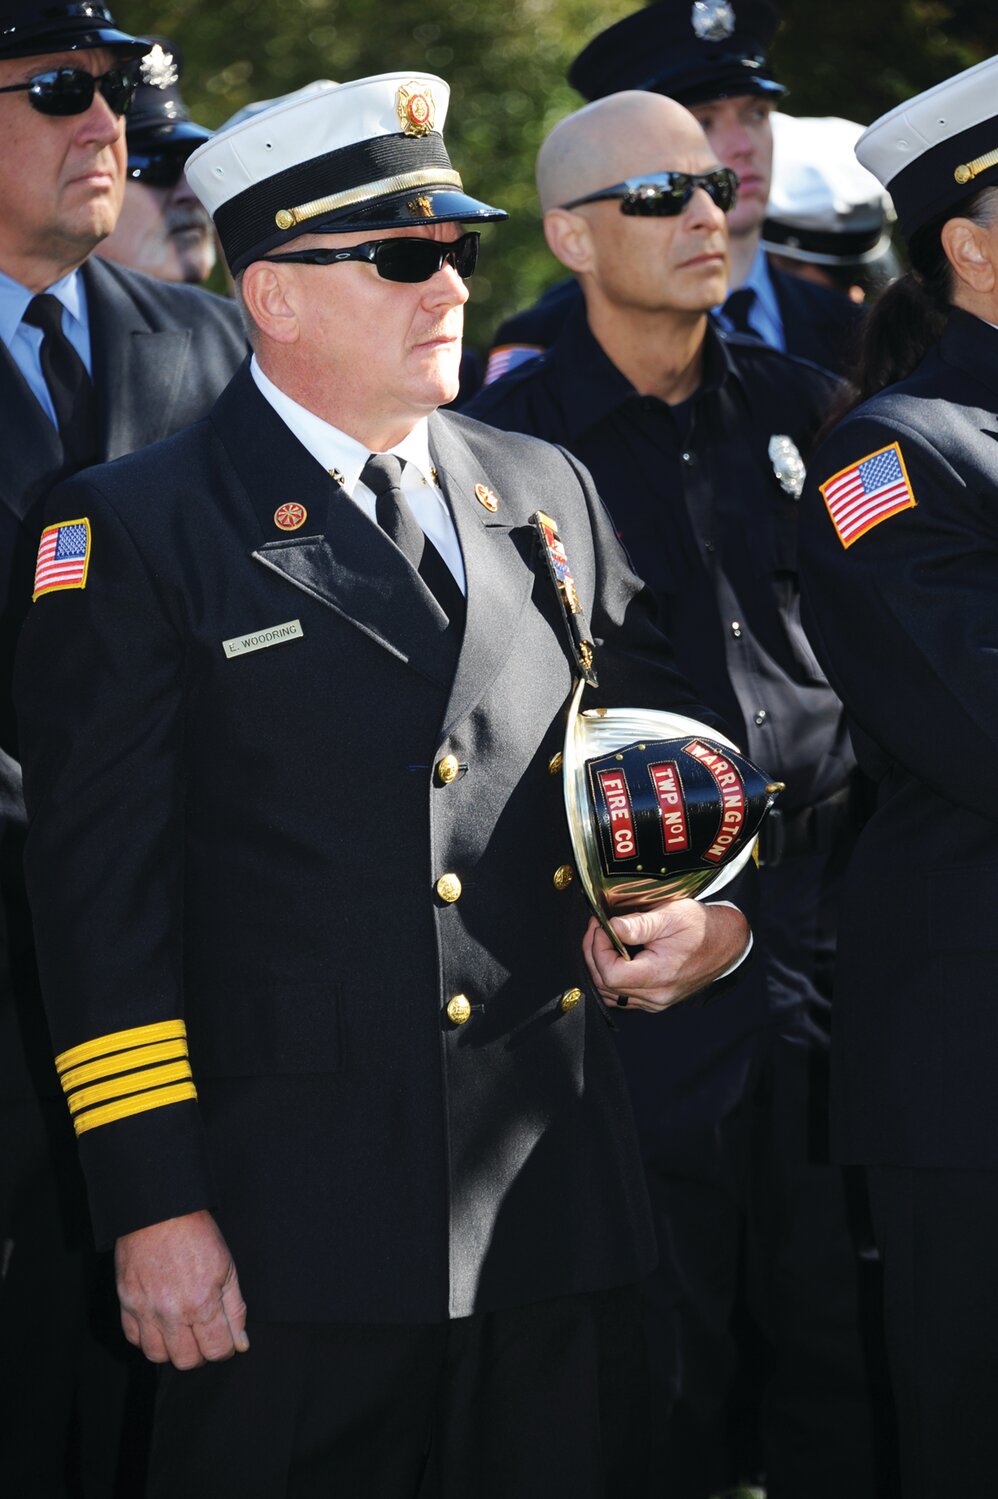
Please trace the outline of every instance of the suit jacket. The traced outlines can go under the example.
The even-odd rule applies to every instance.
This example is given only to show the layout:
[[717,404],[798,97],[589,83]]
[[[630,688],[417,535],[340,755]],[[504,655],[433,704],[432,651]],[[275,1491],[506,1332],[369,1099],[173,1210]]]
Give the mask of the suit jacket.
[[[23,633],[17,686],[32,825],[26,865],[54,1046],[71,1072],[102,1058],[80,1143],[99,1240],[209,1205],[218,1213],[255,1315],[282,1320],[428,1321],[627,1281],[650,1267],[653,1251],[639,1160],[605,1011],[587,988],[580,948],[587,913],[577,885],[553,876],[571,860],[560,779],[549,764],[560,748],[573,676],[563,619],[527,518],[540,504],[557,519],[598,647],[599,702],[692,704],[586,474],[561,450],[442,413],[431,419],[430,450],[457,527],[468,579],[467,623],[455,668],[439,607],[409,563],[293,437],[245,369],[202,423],[158,446],[75,479],[54,494],[49,520],[88,516],[94,541],[86,587],[39,598]],[[186,1022],[192,1078],[179,1046],[154,1079],[118,1048],[177,1027]],[[279,531],[274,511],[293,500],[308,512],[299,533]],[[473,1007],[465,1024],[448,1018],[448,1000],[461,993]],[[461,880],[459,899],[437,893],[444,872]],[[500,499],[493,514],[474,497],[485,483]],[[449,779],[434,769],[449,755],[460,769]],[[94,1074],[78,1071],[69,1087],[93,1085]]]
[[[842,1159],[877,1164],[995,1170],[998,1165],[998,1113],[993,1069],[998,1047],[996,900],[998,896],[998,813],[990,779],[998,750],[998,513],[998,331],[955,308],[942,340],[912,375],[851,412],[814,457],[802,513],[804,607],[814,647],[851,716],[859,762],[878,783],[877,808],[862,833],[849,870],[841,922],[833,1046],[833,1117],[836,1147]],[[838,512],[848,546],[836,531],[821,486]],[[839,475],[847,489],[826,488]]]
[[[168,435],[203,414],[245,356],[245,342],[237,309],[230,303],[194,288],[166,284],[93,257],[83,268],[90,325],[94,380],[100,417],[102,458],[114,458]],[[20,868],[24,818],[16,761],[17,741],[11,692],[11,675],[17,637],[31,598],[31,586],[45,498],[65,469],[60,437],[23,378],[6,347],[0,343],[0,441],[5,458],[0,470],[0,749],[9,759],[1,766],[0,847],[6,877],[0,883],[0,1090],[7,1096],[31,1092],[13,1014],[15,1000],[24,1009],[25,1023],[34,1035],[39,1023]],[[50,1086],[48,1062],[33,1056],[36,1080]]]

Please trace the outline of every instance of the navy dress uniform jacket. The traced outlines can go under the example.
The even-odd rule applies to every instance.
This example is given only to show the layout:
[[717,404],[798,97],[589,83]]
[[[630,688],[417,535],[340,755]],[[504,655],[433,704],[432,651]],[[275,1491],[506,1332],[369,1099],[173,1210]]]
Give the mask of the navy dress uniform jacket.
[[[205,421],[148,451],[75,479],[54,494],[48,520],[89,518],[93,539],[87,586],[39,598],[23,633],[17,680],[31,826],[27,858],[44,993],[65,1083],[95,1109],[79,1141],[99,1241],[200,1207],[215,1209],[255,1316],[276,1320],[429,1321],[633,1280],[655,1257],[630,1112],[605,1013],[586,987],[580,945],[587,913],[577,885],[552,878],[570,859],[560,780],[548,763],[560,749],[573,674],[553,587],[537,557],[529,515],[541,505],[557,520],[597,644],[598,702],[674,705],[697,715],[585,472],[563,452],[443,413],[430,419],[430,450],[455,519],[468,577],[467,623],[455,671],[437,603],[400,553],[290,434],[243,370]],[[222,642],[271,631],[285,642],[228,657]],[[308,520],[295,535],[277,529],[274,511],[289,500],[305,507]],[[435,884],[446,871],[461,880],[460,899],[442,900]],[[185,1020],[191,1061],[164,1052]],[[456,994],[470,1001],[470,1020],[455,1025],[446,1008]],[[474,496],[483,482],[500,498],[492,514]],[[460,770],[446,783],[435,768],[450,754]],[[153,1051],[122,1052],[138,1038]]]
[[[841,1159],[884,1166],[998,1168],[998,1109],[993,1062],[998,1052],[998,934],[993,913],[998,890],[998,819],[991,778],[998,748],[998,513],[998,331],[955,308],[943,338],[911,376],[852,411],[815,456],[802,521],[804,604],[812,640],[850,714],[860,764],[878,784],[877,809],[864,829],[849,871],[841,928],[833,1045],[833,1139]],[[893,494],[900,509],[842,545],[818,486],[896,444],[904,475]]]

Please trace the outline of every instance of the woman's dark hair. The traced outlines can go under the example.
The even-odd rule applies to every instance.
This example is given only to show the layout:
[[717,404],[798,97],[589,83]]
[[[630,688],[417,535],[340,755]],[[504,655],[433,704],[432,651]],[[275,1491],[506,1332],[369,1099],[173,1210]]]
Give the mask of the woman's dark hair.
[[955,274],[942,245],[942,228],[952,217],[964,217],[986,228],[998,217],[998,188],[986,187],[944,214],[913,232],[908,245],[910,269],[891,284],[874,304],[864,326],[859,353],[849,373],[849,382],[824,427],[826,432],[857,405],[911,373],[940,338],[945,327],[953,297]]

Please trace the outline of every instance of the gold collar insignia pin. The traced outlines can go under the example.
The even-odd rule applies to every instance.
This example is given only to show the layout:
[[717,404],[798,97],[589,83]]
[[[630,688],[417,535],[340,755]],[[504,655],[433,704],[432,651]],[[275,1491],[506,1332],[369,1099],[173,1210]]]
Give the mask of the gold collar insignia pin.
[[274,515],[274,521],[277,527],[285,531],[294,531],[299,529],[305,522],[307,518],[307,510],[303,505],[297,502],[289,502],[279,506]]

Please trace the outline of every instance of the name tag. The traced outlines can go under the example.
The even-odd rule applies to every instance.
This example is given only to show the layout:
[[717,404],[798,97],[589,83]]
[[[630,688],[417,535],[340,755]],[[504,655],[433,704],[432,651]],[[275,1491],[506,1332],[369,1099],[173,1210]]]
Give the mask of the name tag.
[[222,642],[225,654],[229,659],[295,639],[303,638],[303,630],[299,620],[294,620],[238,637],[231,638]]

